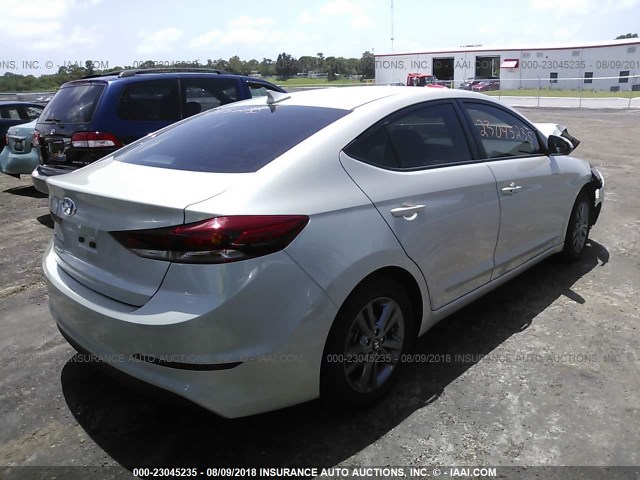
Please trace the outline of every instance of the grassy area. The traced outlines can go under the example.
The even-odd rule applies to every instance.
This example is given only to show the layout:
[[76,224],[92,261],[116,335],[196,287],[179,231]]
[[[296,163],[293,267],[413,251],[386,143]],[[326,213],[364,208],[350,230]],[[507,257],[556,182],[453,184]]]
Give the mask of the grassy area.
[[[493,91],[483,92],[488,95],[495,96],[526,96],[537,97],[538,95],[542,97],[572,97],[593,98],[640,98],[640,91],[632,91],[628,90],[617,92],[586,90],[581,91],[575,90],[571,90],[551,89],[546,88],[542,89],[518,89]],[[324,79],[304,78],[294,77],[285,80],[273,77],[266,78],[266,80],[286,88],[305,87],[323,87],[353,85],[373,85],[373,80],[368,80],[364,82],[343,78],[330,82]]]
[[617,92],[586,90],[581,91],[577,90],[527,89],[515,89],[513,90],[503,90],[483,92],[488,95],[495,96],[528,96],[535,97],[539,96],[544,97],[571,97],[594,98],[636,98],[640,97],[640,91],[629,91],[629,90]]
[[341,78],[330,82],[325,79],[311,78],[305,78],[293,77],[285,80],[273,77],[269,77],[264,80],[285,87],[296,87],[294,86],[307,87],[316,86],[323,87],[341,85],[365,85],[373,82],[372,80],[367,82],[362,82],[345,78]]

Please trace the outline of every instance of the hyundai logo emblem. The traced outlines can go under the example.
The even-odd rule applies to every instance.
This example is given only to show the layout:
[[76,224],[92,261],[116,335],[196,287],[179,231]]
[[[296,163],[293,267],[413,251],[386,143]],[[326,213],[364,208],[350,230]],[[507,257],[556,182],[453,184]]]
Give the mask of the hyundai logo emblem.
[[50,135],[54,135],[56,132],[56,130],[55,129],[51,129],[50,134]]
[[69,216],[73,216],[76,212],[77,208],[75,202],[69,198],[65,197],[62,202],[61,207],[62,205],[62,211],[65,215]]

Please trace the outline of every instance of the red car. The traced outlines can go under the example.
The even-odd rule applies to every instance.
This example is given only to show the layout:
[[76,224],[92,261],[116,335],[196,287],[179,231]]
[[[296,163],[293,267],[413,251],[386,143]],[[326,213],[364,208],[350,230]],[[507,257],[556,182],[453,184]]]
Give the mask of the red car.
[[446,88],[446,87],[438,83],[439,81],[434,75],[426,74],[414,73],[410,73],[407,77],[406,86],[415,86],[437,88]]
[[486,80],[480,82],[475,85],[472,85],[471,90],[473,91],[480,92],[494,90],[500,90],[500,84],[499,80]]

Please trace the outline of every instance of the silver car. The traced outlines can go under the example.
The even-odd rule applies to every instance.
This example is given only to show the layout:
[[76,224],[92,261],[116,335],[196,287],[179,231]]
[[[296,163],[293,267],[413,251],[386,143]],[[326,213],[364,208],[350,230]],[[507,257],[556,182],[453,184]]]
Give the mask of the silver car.
[[76,172],[48,179],[50,208],[55,224],[54,237],[42,260],[50,292],[50,309],[63,335],[78,349],[135,378],[173,392],[226,417],[238,417],[276,409],[320,397],[332,404],[357,407],[375,402],[391,388],[416,337],[426,333],[436,322],[554,253],[576,260],[581,254],[604,199],[603,177],[586,162],[569,155],[579,142],[560,125],[534,125],[511,108],[480,94],[458,90],[391,87],[355,87],[270,95],[208,111],[156,132]]

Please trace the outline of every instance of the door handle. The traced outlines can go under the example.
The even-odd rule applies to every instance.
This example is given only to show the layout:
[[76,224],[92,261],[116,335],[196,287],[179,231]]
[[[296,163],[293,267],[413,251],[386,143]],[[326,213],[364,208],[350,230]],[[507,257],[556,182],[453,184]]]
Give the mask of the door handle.
[[507,186],[502,188],[502,193],[506,195],[512,195],[516,192],[522,188],[522,186],[518,185],[517,185],[513,182],[512,182]]
[[414,205],[410,206],[403,206],[392,209],[391,212],[392,216],[397,217],[404,217],[409,220],[414,219],[419,211],[424,209],[426,205]]

